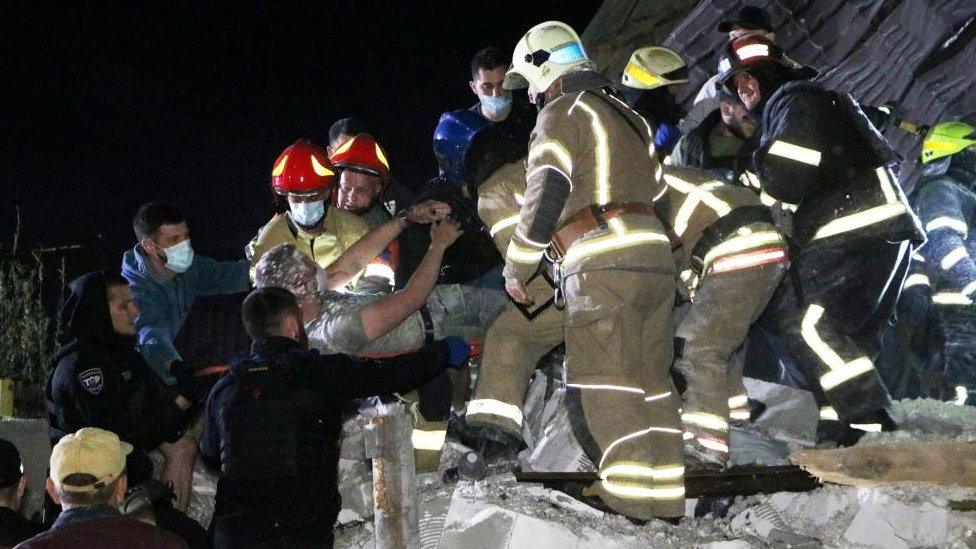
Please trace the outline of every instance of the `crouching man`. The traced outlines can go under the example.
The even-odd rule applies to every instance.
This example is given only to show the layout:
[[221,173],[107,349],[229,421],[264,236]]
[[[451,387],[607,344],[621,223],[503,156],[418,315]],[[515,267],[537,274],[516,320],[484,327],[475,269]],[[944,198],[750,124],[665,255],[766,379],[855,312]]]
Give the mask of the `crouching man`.
[[348,399],[411,389],[440,372],[445,366],[465,363],[469,349],[458,339],[432,344],[420,351],[383,362],[361,361],[340,355],[325,356],[307,349],[307,339],[298,302],[292,294],[282,288],[261,288],[249,294],[242,306],[243,324],[254,341],[250,358],[233,365],[230,373],[215,386],[208,400],[204,435],[201,441],[201,455],[208,464],[222,472],[217,486],[214,530],[216,547],[332,547],[332,530],[340,507],[337,480],[342,403]]
[[177,495],[177,508],[186,510],[191,486],[192,471],[196,458],[196,442],[183,433],[191,418],[182,408],[176,388],[167,386],[153,371],[137,349],[135,323],[140,311],[128,282],[117,273],[94,271],[72,281],[62,311],[70,341],[56,351],[53,369],[45,388],[52,443],[85,427],[95,427],[111,431],[136,449],[127,457],[127,471],[133,485],[149,480],[152,474],[152,464],[146,453],[158,448],[166,458],[162,479],[172,482]]

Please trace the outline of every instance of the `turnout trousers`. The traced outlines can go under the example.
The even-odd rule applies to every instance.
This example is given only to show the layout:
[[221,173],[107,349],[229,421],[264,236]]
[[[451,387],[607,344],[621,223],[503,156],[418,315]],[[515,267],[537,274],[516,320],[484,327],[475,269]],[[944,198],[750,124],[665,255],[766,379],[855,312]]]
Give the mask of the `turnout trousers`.
[[838,420],[846,424],[874,424],[880,412],[890,406],[890,397],[874,365],[881,334],[891,316],[897,295],[908,269],[909,241],[892,243],[880,238],[859,238],[838,244],[811,242],[794,257],[791,269],[778,289],[763,318],[773,322],[772,328],[785,339],[821,405],[821,420]]
[[600,479],[590,490],[615,511],[640,519],[684,515],[684,472],[678,399],[668,374],[673,354],[671,312],[674,296],[674,276],[669,273],[607,269],[575,273],[565,280],[566,311],[559,311],[551,307],[530,322],[512,307],[497,318],[488,333],[475,397],[469,404],[467,414],[468,425],[488,424],[503,428],[518,436],[522,421],[522,406],[528,382],[538,360],[561,341],[566,341],[567,401],[577,439],[597,466]]
[[[676,355],[674,368],[687,381],[683,396],[682,418],[686,430],[694,435],[696,443],[726,460],[728,455],[728,419],[748,419],[747,398],[742,375],[743,362],[731,360],[744,341],[750,326],[763,312],[777,288],[787,267],[787,262],[783,261],[722,273],[706,275],[697,286],[692,305],[676,330]],[[732,417],[730,409],[746,415]]]

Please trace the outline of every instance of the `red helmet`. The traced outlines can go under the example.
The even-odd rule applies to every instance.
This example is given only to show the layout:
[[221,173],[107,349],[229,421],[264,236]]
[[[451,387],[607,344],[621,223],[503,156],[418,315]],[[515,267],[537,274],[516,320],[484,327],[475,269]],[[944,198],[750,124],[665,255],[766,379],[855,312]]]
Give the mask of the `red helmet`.
[[335,174],[325,151],[307,139],[300,139],[283,151],[276,160],[271,175],[271,185],[278,194],[285,195],[291,193],[311,193],[329,189],[335,184]]
[[332,156],[332,162],[335,167],[381,177],[385,179],[389,176],[390,169],[386,154],[373,137],[367,134],[361,134],[352,138],[341,145],[335,150]]

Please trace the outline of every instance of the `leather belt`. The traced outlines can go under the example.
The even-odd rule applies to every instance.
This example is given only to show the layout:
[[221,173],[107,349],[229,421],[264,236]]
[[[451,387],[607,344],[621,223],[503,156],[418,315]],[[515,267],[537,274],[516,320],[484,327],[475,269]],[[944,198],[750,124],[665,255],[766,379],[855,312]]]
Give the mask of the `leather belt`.
[[631,202],[627,203],[611,202],[603,205],[591,205],[580,210],[568,218],[564,224],[554,232],[551,243],[552,247],[559,257],[563,256],[570,247],[587,233],[596,229],[606,230],[608,226],[607,221],[627,214],[655,215],[653,204]]
[[421,316],[423,321],[425,334],[425,344],[429,345],[435,341],[434,336],[434,326],[430,312],[426,305],[423,305],[419,310]]

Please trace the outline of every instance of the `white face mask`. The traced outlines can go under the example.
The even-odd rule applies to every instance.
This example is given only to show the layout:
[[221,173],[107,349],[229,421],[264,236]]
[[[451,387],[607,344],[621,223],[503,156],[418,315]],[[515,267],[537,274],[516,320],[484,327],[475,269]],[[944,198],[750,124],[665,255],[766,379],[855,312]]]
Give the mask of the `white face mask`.
[[324,200],[308,202],[294,201],[290,198],[288,200],[290,207],[291,216],[295,222],[304,227],[313,227],[323,218],[325,211]]
[[513,98],[511,91],[507,91],[499,96],[479,95],[480,102],[486,113],[492,116],[500,116],[511,110]]
[[166,261],[165,266],[174,272],[179,273],[185,272],[190,266],[194,258],[194,251],[191,246],[189,238],[177,244],[163,249],[166,257]]

